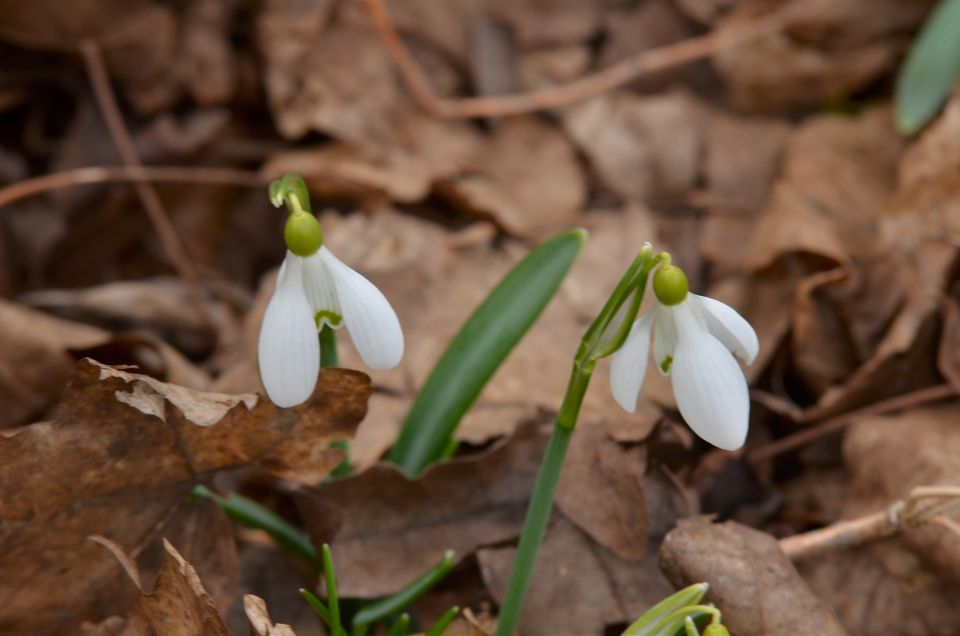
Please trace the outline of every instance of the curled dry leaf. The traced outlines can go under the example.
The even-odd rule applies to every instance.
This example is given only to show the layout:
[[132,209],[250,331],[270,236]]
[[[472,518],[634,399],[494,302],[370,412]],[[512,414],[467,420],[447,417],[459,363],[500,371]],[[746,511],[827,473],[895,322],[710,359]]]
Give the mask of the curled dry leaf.
[[734,522],[715,524],[707,517],[683,519],[665,538],[660,553],[661,566],[668,579],[678,587],[704,581],[711,585],[707,600],[714,602],[723,613],[723,622],[738,636],[760,636],[766,634],[789,634],[799,636],[844,636],[846,632],[827,605],[812,593],[789,560],[781,551],[774,537]]
[[[786,30],[719,51],[713,58],[714,65],[726,84],[735,105],[744,110],[785,110],[817,107],[829,100],[845,97],[857,92],[891,68],[897,58],[902,40],[896,35],[919,25],[928,8],[923,2],[905,3],[894,0],[849,0],[825,2],[817,0],[792,0],[792,23]],[[733,12],[721,22],[721,28],[731,28],[754,20],[757,8],[763,6],[763,2],[741,2]]]
[[[84,540],[88,534],[101,534],[128,551],[140,549],[167,525],[177,526],[178,513],[191,487],[218,470],[253,465],[327,473],[341,460],[340,452],[328,448],[331,441],[349,437],[364,413],[370,385],[363,373],[329,369],[322,372],[317,393],[303,406],[282,411],[253,395],[204,394],[154,380],[87,361],[79,363],[50,422],[34,424],[0,440],[0,487],[9,495],[0,502],[0,568],[9,573],[0,582],[0,597],[12,600],[0,608],[0,624],[8,634],[44,634],[69,628],[88,612],[118,611],[108,585],[115,573],[100,549]],[[318,447],[321,451],[301,457],[300,447]],[[290,466],[294,459],[311,465]]]
[[180,280],[167,278],[149,280],[117,282],[75,290],[48,289],[24,294],[20,299],[23,303],[65,318],[94,324],[108,329],[141,330],[166,340],[179,349],[193,355],[208,354],[219,339],[221,345],[228,345],[236,339],[236,323],[228,306],[222,302],[209,302],[206,307],[208,314],[213,321],[213,332],[201,313],[195,310],[189,291]]
[[[120,546],[100,536],[97,541],[113,553],[142,594],[138,599],[138,609],[146,625],[156,634],[202,634],[206,636],[230,636],[219,615],[216,606],[204,587],[193,566],[164,538],[163,543],[164,555],[162,564],[151,593],[145,593],[136,571]],[[132,618],[127,624],[135,623],[138,618]]]
[[98,328],[60,319],[5,300],[0,300],[0,374],[4,380],[0,384],[0,428],[26,423],[43,412],[61,392],[75,364],[68,350],[95,347],[110,340],[110,334]]
[[653,197],[683,194],[693,185],[699,173],[704,123],[700,105],[683,93],[670,93],[640,98],[625,92],[611,92],[569,107],[562,116],[567,133],[588,157],[603,183],[610,189],[627,200],[642,201]]
[[[896,624],[898,633],[914,635],[934,633],[952,633],[960,630],[960,612],[953,600],[960,591],[960,544],[952,531],[936,523],[927,523],[915,528],[906,529],[895,537],[801,562],[801,571],[814,590],[830,603],[851,633],[879,633]],[[850,474],[850,492],[844,507],[844,517],[851,518],[881,510],[897,499],[905,498],[913,487],[924,485],[955,485],[960,462],[960,439],[955,426],[960,410],[954,400],[938,406],[915,409],[897,415],[863,417],[851,425],[844,441],[844,458]],[[851,587],[850,580],[872,582],[869,594],[858,586]]]
[[297,636],[289,625],[281,624],[274,624],[268,612],[266,604],[262,598],[252,595],[246,594],[243,598],[245,612],[250,622],[252,629],[257,636]]

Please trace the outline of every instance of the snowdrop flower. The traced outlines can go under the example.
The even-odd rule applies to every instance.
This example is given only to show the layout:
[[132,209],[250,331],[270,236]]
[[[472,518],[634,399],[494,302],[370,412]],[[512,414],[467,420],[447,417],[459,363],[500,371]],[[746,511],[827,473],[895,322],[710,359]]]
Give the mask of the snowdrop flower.
[[289,407],[302,403],[313,393],[320,368],[319,330],[325,325],[335,330],[345,325],[363,361],[372,369],[388,369],[398,365],[403,353],[404,342],[399,320],[386,298],[371,282],[336,258],[323,243],[322,231],[316,217],[295,203],[285,226],[284,235],[288,250],[278,275],[276,289],[266,309],[259,336],[258,355],[261,378],[269,398],[278,406]]
[[732,308],[717,300],[689,293],[687,278],[681,269],[670,264],[669,257],[654,275],[655,307],[634,323],[622,347],[613,355],[610,378],[614,398],[627,412],[634,412],[646,370],[652,330],[654,359],[661,373],[670,376],[679,411],[688,424],[701,438],[722,449],[735,450],[743,445],[747,434],[750,404],[747,383],[734,354],[750,365],[760,349],[757,336],[750,324]]

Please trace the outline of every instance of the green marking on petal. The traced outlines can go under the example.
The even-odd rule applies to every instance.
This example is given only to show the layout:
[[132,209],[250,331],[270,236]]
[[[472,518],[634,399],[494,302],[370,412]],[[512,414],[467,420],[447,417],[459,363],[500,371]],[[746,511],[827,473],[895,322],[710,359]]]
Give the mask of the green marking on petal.
[[673,357],[668,355],[663,360],[660,364],[660,368],[664,374],[668,374],[670,370],[673,361]]
[[336,329],[342,326],[343,317],[339,314],[330,310],[320,310],[315,313],[315,320],[318,330],[325,324],[329,325],[331,328]]

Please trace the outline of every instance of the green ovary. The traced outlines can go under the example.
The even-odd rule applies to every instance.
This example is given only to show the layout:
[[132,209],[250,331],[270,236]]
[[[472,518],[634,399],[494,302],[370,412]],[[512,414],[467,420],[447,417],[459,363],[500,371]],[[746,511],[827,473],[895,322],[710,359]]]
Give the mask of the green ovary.
[[322,327],[324,323],[335,329],[341,327],[343,319],[341,315],[335,312],[328,310],[321,310],[315,313],[315,320],[318,330]]

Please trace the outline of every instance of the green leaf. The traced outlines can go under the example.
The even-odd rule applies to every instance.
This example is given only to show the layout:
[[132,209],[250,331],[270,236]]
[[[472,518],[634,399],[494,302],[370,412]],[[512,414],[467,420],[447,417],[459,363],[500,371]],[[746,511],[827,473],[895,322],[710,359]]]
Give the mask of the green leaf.
[[232,519],[243,525],[265,531],[277,545],[292,555],[301,559],[317,570],[320,565],[316,549],[303,532],[267,508],[252,500],[234,493],[225,497],[212,491],[204,485],[196,485],[191,492],[191,496],[211,499]]
[[[696,605],[708,591],[709,587],[707,583],[698,583],[678,591],[672,595],[661,601],[641,616],[624,631],[621,636],[652,636],[656,634],[674,634],[672,624],[670,631],[662,631],[666,626],[663,621],[679,610],[690,605]],[[683,616],[675,623],[682,633],[684,629],[683,622]]]
[[451,342],[419,393],[407,416],[399,437],[389,456],[390,460],[399,465],[410,475],[419,475],[427,466],[441,458],[448,447],[458,424],[495,371],[532,325],[555,294],[587,238],[586,230],[574,230],[550,239],[533,250],[510,271],[474,312]]
[[332,631],[333,627],[333,624],[329,609],[326,606],[320,599],[311,592],[304,588],[300,588],[299,592],[302,596]]
[[334,636],[346,636],[346,633],[342,626],[340,618],[340,609],[332,554],[329,545],[324,543],[321,551],[323,568],[326,585],[327,603],[329,609],[330,619],[330,626]]
[[405,608],[431,589],[445,577],[454,566],[454,552],[448,550],[439,564],[412,582],[399,592],[391,596],[373,602],[359,610],[354,617],[353,622],[354,626],[369,624],[387,617]]
[[942,0],[930,15],[913,44],[901,69],[897,82],[895,99],[897,128],[904,134],[912,134],[923,128],[938,112],[949,96],[960,72],[960,0]]
[[425,636],[442,636],[446,629],[458,615],[460,610],[456,605],[447,610],[426,633]]
[[402,614],[394,623],[388,632],[388,636],[407,636],[410,623],[410,616],[407,614]]

